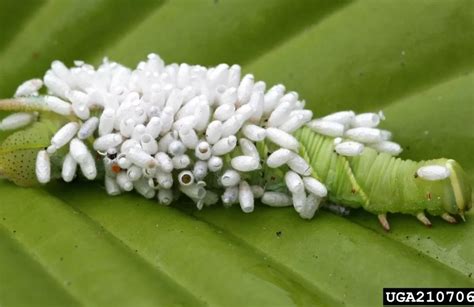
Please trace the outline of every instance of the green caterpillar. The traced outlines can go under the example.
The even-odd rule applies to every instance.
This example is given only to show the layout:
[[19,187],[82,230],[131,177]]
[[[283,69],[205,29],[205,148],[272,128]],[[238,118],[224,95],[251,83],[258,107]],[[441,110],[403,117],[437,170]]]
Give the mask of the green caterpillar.
[[[403,160],[384,153],[380,153],[370,148],[366,148],[361,156],[353,157],[344,157],[334,152],[334,138],[324,136],[316,133],[308,128],[304,127],[297,131],[296,136],[302,145],[301,153],[313,168],[312,176],[324,183],[328,188],[328,200],[334,203],[353,208],[361,207],[365,210],[378,215],[384,228],[389,229],[386,219],[386,213],[403,213],[417,216],[424,224],[431,225],[422,212],[426,212],[434,216],[439,216],[451,223],[457,222],[449,215],[460,215],[464,220],[464,213],[471,208],[471,190],[465,173],[457,162],[453,160],[443,159],[416,162],[409,160]],[[39,150],[47,147],[54,132],[59,127],[57,117],[55,121],[43,120],[24,130],[16,132],[6,138],[0,147],[0,174],[19,185],[24,186],[31,186],[37,184],[35,174],[35,159]],[[448,180],[437,181],[426,181],[416,177],[416,170],[422,166],[430,164],[450,165],[452,172]],[[53,164],[60,165],[60,157]]]
[[[376,215],[384,229],[390,230],[386,213],[400,213],[414,215],[428,227],[431,223],[425,213],[442,218],[450,223],[456,223],[455,214],[465,220],[464,213],[471,208],[471,188],[465,173],[455,160],[441,159],[416,162],[395,157],[401,152],[400,146],[390,141],[390,132],[376,128],[384,114],[366,113],[357,115],[351,111],[338,112],[316,120],[295,92],[285,93],[284,85],[277,85],[266,91],[266,84],[250,75],[241,76],[240,66],[221,64],[213,68],[183,64],[166,65],[156,54],[150,54],[146,62],[141,62],[136,71],[107,60],[97,69],[82,62],[70,69],[57,60],[42,79],[32,79],[19,86],[14,99],[0,100],[0,110],[18,112],[0,121],[0,130],[12,130],[27,127],[6,137],[0,147],[0,174],[19,185],[28,186],[60,178],[70,183],[78,173],[90,181],[101,177],[108,193],[114,195],[134,190],[147,198],[157,198],[161,204],[169,205],[182,193],[195,202],[198,209],[221,202],[227,207],[237,203],[246,214],[254,211],[254,200],[259,198],[262,204],[276,207],[293,206],[301,217],[311,219],[324,201],[350,208],[361,208]],[[39,95],[44,79],[49,95]]]

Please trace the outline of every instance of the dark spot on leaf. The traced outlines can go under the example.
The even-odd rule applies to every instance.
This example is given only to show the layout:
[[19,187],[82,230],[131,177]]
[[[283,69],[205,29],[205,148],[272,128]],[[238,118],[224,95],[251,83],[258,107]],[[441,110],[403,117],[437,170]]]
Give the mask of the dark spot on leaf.
[[276,234],[277,237],[281,237],[282,235],[282,231],[277,231]]

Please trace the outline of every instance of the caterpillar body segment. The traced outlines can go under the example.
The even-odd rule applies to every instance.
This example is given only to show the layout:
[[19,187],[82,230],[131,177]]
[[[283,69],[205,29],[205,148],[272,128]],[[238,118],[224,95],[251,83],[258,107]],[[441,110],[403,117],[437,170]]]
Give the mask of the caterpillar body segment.
[[[155,198],[166,206],[184,194],[194,201],[198,209],[220,202],[225,206],[239,205],[245,213],[253,212],[257,198],[265,205],[276,207],[292,206],[302,218],[311,219],[323,203],[332,211],[348,214],[346,208],[361,208],[376,215],[385,230],[390,228],[386,213],[401,213],[415,215],[424,225],[432,225],[426,214],[440,216],[451,224],[456,222],[454,215],[463,215],[471,206],[471,188],[461,167],[454,160],[440,159],[417,162],[396,158],[403,148],[391,140],[391,132],[376,128],[385,117],[382,112],[357,114],[352,111],[344,111],[313,119],[313,112],[305,108],[296,91],[285,93],[284,85],[276,85],[267,90],[265,82],[255,81],[253,75],[240,76],[240,66],[223,64],[209,68],[198,65],[178,64],[165,65],[158,55],[152,54],[134,70],[105,59],[98,69],[80,62],[70,69],[56,60],[43,79],[49,94],[44,96],[40,81],[28,91],[20,89],[14,99],[0,100],[0,110],[23,112],[12,115],[0,124],[0,130],[27,128],[12,133],[0,146],[0,174],[20,185],[27,186],[61,177],[68,183],[79,175],[89,180],[102,179],[110,196],[134,190],[147,198]],[[58,64],[62,67],[58,75]]]
[[[0,175],[7,178],[20,186],[30,186],[38,184],[35,174],[35,162],[39,151],[47,148],[54,133],[54,129],[59,128],[50,122],[45,121],[36,122],[24,130],[17,131],[8,136],[3,142],[0,147]],[[52,159],[57,160],[57,156]]]
[[[449,215],[460,215],[463,219],[464,213],[472,207],[472,191],[469,185],[467,175],[456,161],[449,159],[439,159],[416,162],[395,157],[385,153],[380,153],[367,146],[361,155],[350,157],[338,155],[334,150],[333,138],[318,134],[308,128],[302,128],[297,132],[296,136],[304,148],[304,155],[313,168],[313,176],[317,178],[327,186],[329,192],[328,199],[335,203],[354,208],[361,208],[374,214],[381,215],[382,219],[386,220],[386,213],[401,213],[414,215],[423,220],[424,224],[430,224],[427,218],[423,217],[424,211],[434,216],[440,216],[449,222],[455,222],[454,218]],[[450,176],[445,179],[433,181],[424,180],[417,175],[417,170],[426,165],[433,165],[446,166],[450,171]]]

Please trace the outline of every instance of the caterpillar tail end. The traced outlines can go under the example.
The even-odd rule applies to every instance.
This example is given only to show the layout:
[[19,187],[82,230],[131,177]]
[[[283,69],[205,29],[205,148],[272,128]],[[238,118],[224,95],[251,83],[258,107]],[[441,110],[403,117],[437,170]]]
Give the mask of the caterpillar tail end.
[[[435,159],[437,160],[422,161],[420,166],[429,165],[433,165],[446,168],[447,176],[439,179],[435,179],[424,177],[415,177],[415,181],[417,189],[422,197],[414,202],[417,206],[416,211],[411,213],[423,224],[428,227],[432,225],[425,213],[435,216],[438,216],[450,224],[455,224],[459,221],[454,217],[457,216],[465,222],[465,213],[471,209],[472,205],[472,188],[467,175],[457,161],[450,159]],[[428,195],[422,200],[423,194]]]

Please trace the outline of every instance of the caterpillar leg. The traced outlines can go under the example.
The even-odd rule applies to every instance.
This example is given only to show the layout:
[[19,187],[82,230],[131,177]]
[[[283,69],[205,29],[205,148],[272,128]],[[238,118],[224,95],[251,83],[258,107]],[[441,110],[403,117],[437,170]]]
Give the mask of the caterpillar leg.
[[390,225],[388,221],[386,213],[383,213],[378,215],[378,219],[381,225],[384,229],[385,231],[389,231],[390,229]]
[[432,223],[431,222],[425,214],[424,212],[421,212],[416,215],[416,216],[419,221],[423,224],[428,227],[432,227]]
[[452,216],[448,213],[443,213],[441,216],[441,218],[451,224],[456,224],[457,222],[456,218]]

